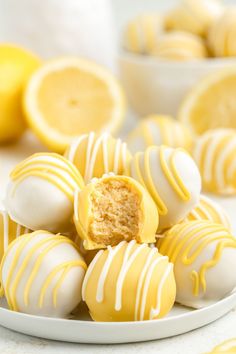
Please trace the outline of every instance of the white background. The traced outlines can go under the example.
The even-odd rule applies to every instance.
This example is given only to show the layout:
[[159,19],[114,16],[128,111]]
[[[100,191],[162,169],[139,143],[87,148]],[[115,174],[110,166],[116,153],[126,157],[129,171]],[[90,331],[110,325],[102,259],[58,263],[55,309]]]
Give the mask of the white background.
[[[216,345],[228,338],[236,337],[236,312],[232,311],[229,315],[210,325],[190,333],[176,337],[170,339],[146,343],[123,345],[112,345],[106,346],[102,345],[98,346],[81,345],[47,341],[42,339],[33,338],[15,333],[0,327],[0,354],[72,354],[76,353],[101,354],[113,353],[132,354],[146,353],[179,354],[199,354],[210,351]],[[159,10],[163,10],[177,2],[173,0],[112,0],[113,12],[117,31],[120,32],[125,22],[131,17],[144,11]],[[2,9],[2,5],[5,0],[0,0],[0,16],[4,16]],[[236,4],[236,0],[226,1],[228,2]],[[1,33],[1,19],[0,21],[0,35]],[[99,0],[97,0],[98,5],[99,7]],[[40,0],[45,2],[48,0]]]

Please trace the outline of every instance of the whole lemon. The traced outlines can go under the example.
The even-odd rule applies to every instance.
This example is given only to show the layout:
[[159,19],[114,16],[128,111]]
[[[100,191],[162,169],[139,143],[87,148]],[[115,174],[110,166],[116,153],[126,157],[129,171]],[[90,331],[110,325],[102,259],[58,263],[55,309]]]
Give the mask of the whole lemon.
[[40,59],[33,54],[22,48],[20,48],[10,44],[0,44],[0,143],[4,143],[16,140],[24,132],[26,125],[22,108],[22,95],[25,84],[30,76],[40,65]]

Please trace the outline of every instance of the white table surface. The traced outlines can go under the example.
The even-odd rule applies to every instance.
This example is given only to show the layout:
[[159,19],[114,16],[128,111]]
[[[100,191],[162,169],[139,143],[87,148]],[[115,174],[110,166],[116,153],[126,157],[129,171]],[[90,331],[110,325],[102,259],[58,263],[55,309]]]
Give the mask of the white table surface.
[[[202,354],[210,351],[215,346],[226,340],[236,337],[236,309],[219,320],[209,325],[197,330],[175,337],[163,340],[142,343],[119,345],[99,345],[73,344],[46,340],[19,334],[6,329],[0,326],[0,354],[62,354],[84,353],[93,354],[121,353],[124,354],[154,353],[169,354]],[[8,178],[9,171],[19,161],[32,153],[43,149],[31,135],[26,134],[25,138],[19,143],[14,145],[0,148],[0,199],[4,198],[3,194]],[[236,219],[235,215],[236,207],[236,198],[228,198],[223,200],[219,198],[219,200],[226,208],[229,212],[234,225],[236,231]],[[134,124],[131,119],[126,126],[126,131],[129,126]]]

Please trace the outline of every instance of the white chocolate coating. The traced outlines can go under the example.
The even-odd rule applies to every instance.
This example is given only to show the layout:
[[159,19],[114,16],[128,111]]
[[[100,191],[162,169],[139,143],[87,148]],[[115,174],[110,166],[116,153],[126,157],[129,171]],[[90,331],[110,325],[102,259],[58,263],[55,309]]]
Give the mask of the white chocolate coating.
[[128,135],[127,142],[131,153],[135,153],[140,151],[144,151],[148,146],[155,145],[165,145],[176,148],[177,147],[183,147],[190,151],[192,144],[192,137],[190,132],[187,127],[186,127],[175,119],[169,116],[155,115],[151,115],[141,120],[134,130]]
[[193,152],[193,156],[199,168],[202,178],[204,186],[206,190],[220,194],[236,194],[236,131],[232,129],[214,129],[207,132],[197,139]]
[[115,174],[122,174],[130,157],[130,154],[127,148],[127,144],[120,139],[115,139],[108,133],[96,134],[93,132],[82,135],[74,140],[66,152],[65,156],[77,167],[83,177],[86,184],[94,177],[101,177],[105,174],[112,172]]
[[201,195],[200,198],[199,202],[195,208],[191,211],[185,219],[184,221],[202,220],[206,220],[210,221],[214,223],[219,223],[223,225],[230,230],[231,230],[231,226],[230,219],[225,210],[220,205],[209,198],[205,196]]
[[177,292],[176,301],[184,305],[196,308],[207,306],[221,299],[231,292],[236,287],[236,272],[234,271],[236,266],[236,240],[224,226],[206,221],[198,220],[179,224],[168,230],[163,238],[159,240],[157,244],[160,253],[167,255],[174,264],[174,270],[177,287]]
[[66,317],[78,305],[81,300],[81,290],[86,268],[86,264],[76,248],[75,244],[66,237],[52,234],[45,231],[36,231],[36,232],[19,237],[8,248],[2,263],[0,273],[3,290],[9,306],[12,310],[30,314],[54,317]]
[[189,154],[185,151],[181,149],[175,149],[163,146],[160,147],[152,146],[146,149],[144,153],[137,153],[131,161],[128,172],[130,176],[137,180],[145,186],[155,201],[159,212],[159,231],[172,226],[185,218],[188,214],[198,203],[200,195],[201,185],[201,178],[197,166]]
[[20,224],[32,230],[44,229],[53,232],[60,232],[69,231],[72,226],[73,207],[74,197],[74,191],[83,186],[83,180],[76,168],[71,163],[61,156],[53,153],[47,153],[43,154],[37,154],[33,155],[18,165],[11,173],[5,203],[6,208],[11,218]]

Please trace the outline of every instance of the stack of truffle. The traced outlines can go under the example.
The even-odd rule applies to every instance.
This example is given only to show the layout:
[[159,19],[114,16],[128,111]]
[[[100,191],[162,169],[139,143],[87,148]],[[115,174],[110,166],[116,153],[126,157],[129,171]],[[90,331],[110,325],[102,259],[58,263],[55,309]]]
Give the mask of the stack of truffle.
[[205,58],[210,56],[215,57],[225,57],[236,56],[235,33],[236,35],[236,7],[226,7],[218,0],[181,0],[179,5],[164,14],[143,14],[138,16],[129,22],[124,32],[123,44],[124,48],[130,52],[155,56],[162,59],[179,60],[188,60]]
[[[1,212],[0,255],[2,259],[0,271],[2,294],[6,299],[10,309],[30,314],[59,317],[67,317],[78,305],[82,299],[87,305],[92,319],[96,321],[135,321],[156,319],[165,316],[171,309],[175,301],[181,304],[195,308],[203,307],[222,298],[231,292],[236,285],[236,273],[231,271],[236,265],[236,240],[231,234],[229,221],[225,212],[211,200],[201,195],[201,178],[196,164],[184,147],[190,150],[192,144],[184,128],[178,123],[163,117],[151,124],[151,129],[137,129],[128,139],[131,153],[124,142],[105,133],[100,135],[93,133],[81,136],[74,141],[63,156],[53,153],[41,153],[33,155],[16,166],[11,174],[5,201],[6,211]],[[167,147],[169,136],[174,137]]]

